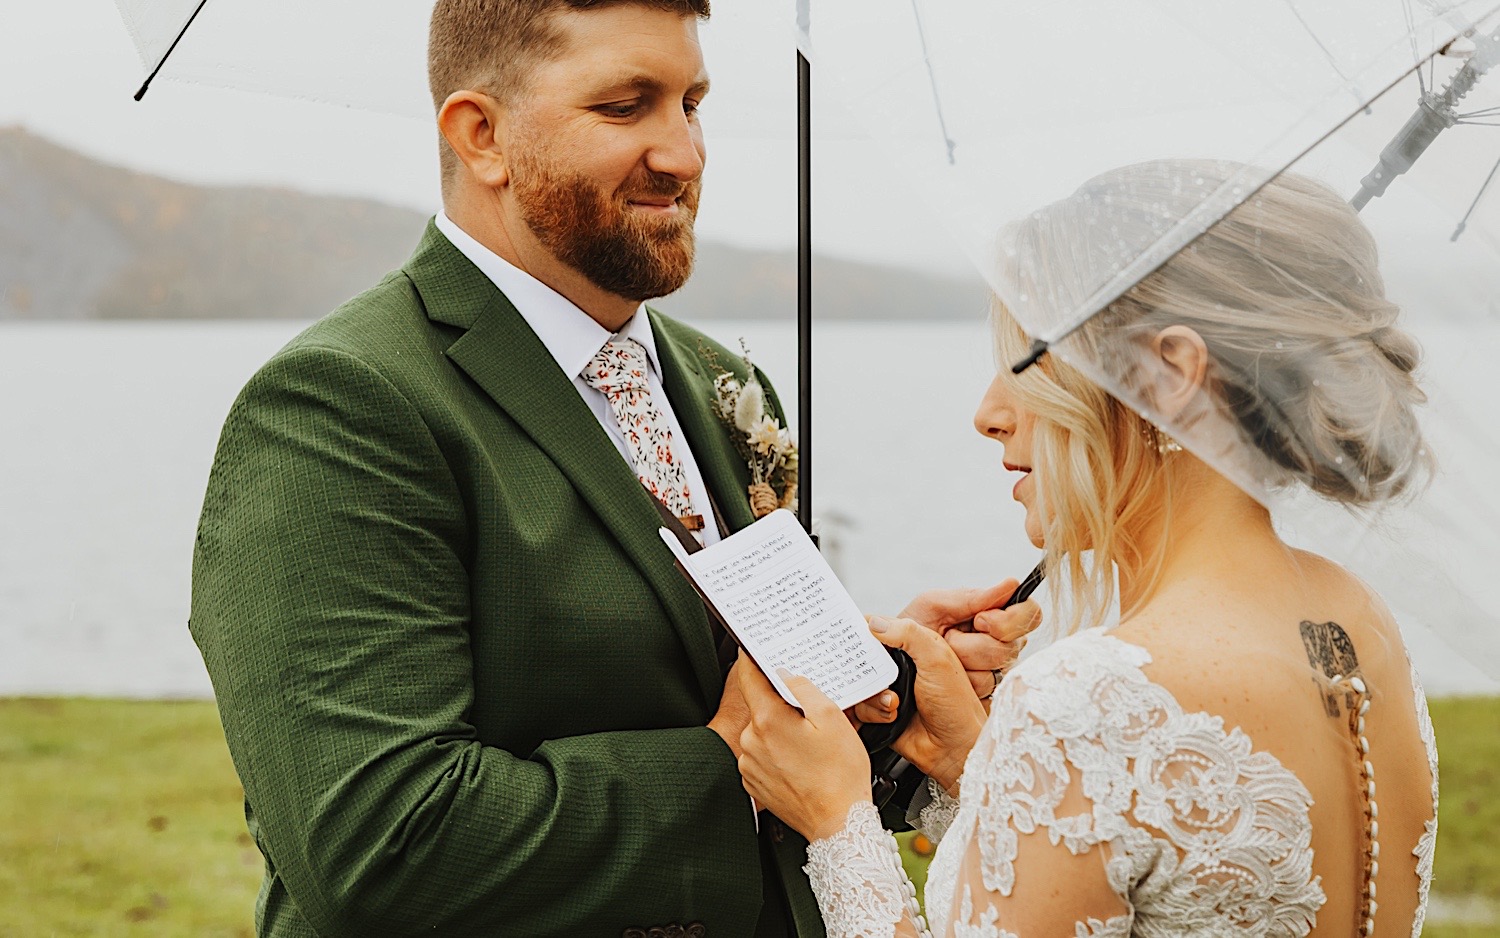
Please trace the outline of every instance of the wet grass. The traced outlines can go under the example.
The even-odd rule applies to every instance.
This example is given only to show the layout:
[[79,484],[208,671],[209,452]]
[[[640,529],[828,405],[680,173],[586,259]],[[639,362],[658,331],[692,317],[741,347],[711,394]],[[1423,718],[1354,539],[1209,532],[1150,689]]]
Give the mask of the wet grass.
[[1439,830],[1434,889],[1447,894],[1483,896],[1500,905],[1500,794],[1500,698],[1452,698],[1432,701],[1431,710],[1439,743],[1441,794],[1439,812]]
[[1430,707],[1439,744],[1440,780],[1439,830],[1433,890],[1445,896],[1476,897],[1480,900],[1460,904],[1478,908],[1463,910],[1466,916],[1488,921],[1453,922],[1435,921],[1423,930],[1426,938],[1488,938],[1500,933],[1500,851],[1495,848],[1500,838],[1500,698],[1452,698],[1432,701]]
[[22,699],[0,701],[0,935],[4,938],[49,938],[67,936],[152,936],[158,938],[250,938],[253,904],[260,877],[260,859],[245,831],[240,791],[212,703]]
[[[53,699],[0,699],[0,938],[62,938],[68,936],[151,936],[155,938],[250,938],[253,900],[260,880],[260,860],[245,831],[238,787],[212,703]],[[1434,700],[1432,710],[1439,738],[1443,791],[1435,889],[1448,896],[1479,896],[1500,907],[1500,755],[1500,697]],[[1426,931],[1427,938],[1475,938],[1497,934],[1500,922],[1433,922]],[[903,856],[919,887],[925,879],[926,860],[910,848],[910,835]]]

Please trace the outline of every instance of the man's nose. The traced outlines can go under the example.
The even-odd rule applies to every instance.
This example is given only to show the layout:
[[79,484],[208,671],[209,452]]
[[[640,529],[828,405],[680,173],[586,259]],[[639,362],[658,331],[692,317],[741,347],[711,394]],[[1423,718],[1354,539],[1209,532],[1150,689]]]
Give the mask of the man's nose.
[[665,118],[646,156],[646,167],[655,173],[670,176],[684,182],[691,182],[701,176],[705,163],[705,152],[700,128],[686,113]]

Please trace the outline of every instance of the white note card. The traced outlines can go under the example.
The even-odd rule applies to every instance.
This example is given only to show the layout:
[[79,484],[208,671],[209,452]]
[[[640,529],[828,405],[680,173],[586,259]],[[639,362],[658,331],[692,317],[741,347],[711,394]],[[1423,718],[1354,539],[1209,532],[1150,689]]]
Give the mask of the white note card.
[[896,679],[897,667],[882,644],[870,633],[864,616],[791,512],[781,509],[711,546],[689,555],[673,533],[663,527],[659,532],[701,594],[717,609],[732,633],[788,703],[797,703],[777,674],[779,668],[810,679],[843,710],[887,688]]

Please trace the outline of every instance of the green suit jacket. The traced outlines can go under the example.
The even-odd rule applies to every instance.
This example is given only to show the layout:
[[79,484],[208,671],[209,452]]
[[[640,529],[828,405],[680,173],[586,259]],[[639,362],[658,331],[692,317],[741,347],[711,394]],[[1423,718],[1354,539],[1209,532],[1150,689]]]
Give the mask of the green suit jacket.
[[[659,539],[656,508],[572,384],[506,298],[432,226],[407,266],[298,336],[249,382],[227,418],[207,493],[195,550],[191,628],[212,678],[231,754],[245,789],[246,815],[267,867],[256,918],[262,936],[621,935],[637,929],[699,923],[710,938],[753,935],[765,895],[792,912],[803,937],[823,933],[804,875],[805,843],[788,831],[761,847],[730,749],[706,726],[723,686],[706,611]],[[746,469],[710,409],[712,371],[699,343],[715,348],[726,368],[740,359],[687,327],[652,312],[665,388],[701,470],[731,529],[750,524]],[[786,894],[762,878],[762,862],[780,873]]]

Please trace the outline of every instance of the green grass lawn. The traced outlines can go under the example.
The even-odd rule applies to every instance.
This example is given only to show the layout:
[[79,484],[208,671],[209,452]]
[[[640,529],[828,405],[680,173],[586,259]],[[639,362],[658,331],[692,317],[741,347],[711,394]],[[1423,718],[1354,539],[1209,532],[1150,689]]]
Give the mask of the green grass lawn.
[[262,864],[245,828],[239,787],[212,703],[24,699],[0,701],[0,937],[47,938],[66,936],[150,936],[164,938],[250,938],[253,906]]
[[[0,699],[0,938],[49,938],[65,936],[151,936],[155,938],[237,938],[251,935],[252,908],[260,876],[260,859],[244,829],[240,794],[212,703],[57,699]],[[1432,709],[1440,741],[1443,785],[1435,888],[1448,895],[1479,895],[1500,903],[1500,782],[1500,697],[1434,701]],[[1500,923],[1484,925],[1433,924],[1425,931],[1429,938],[1473,938],[1500,933]],[[920,880],[926,862],[908,851],[908,867]]]

